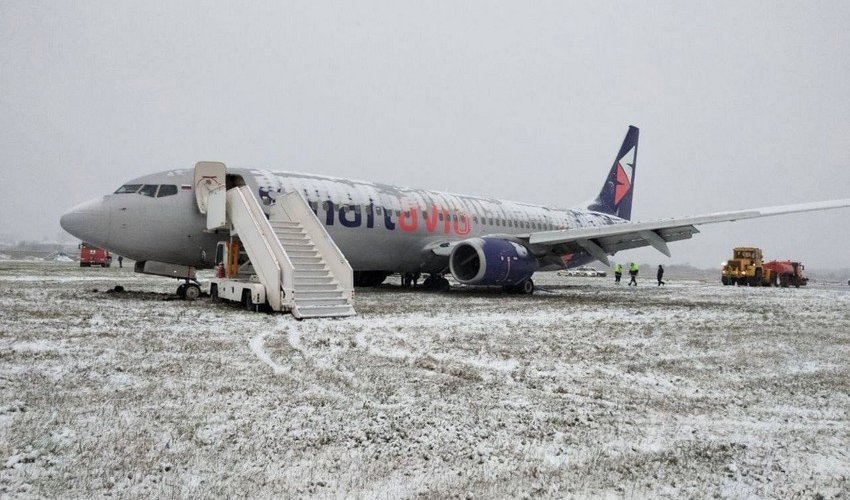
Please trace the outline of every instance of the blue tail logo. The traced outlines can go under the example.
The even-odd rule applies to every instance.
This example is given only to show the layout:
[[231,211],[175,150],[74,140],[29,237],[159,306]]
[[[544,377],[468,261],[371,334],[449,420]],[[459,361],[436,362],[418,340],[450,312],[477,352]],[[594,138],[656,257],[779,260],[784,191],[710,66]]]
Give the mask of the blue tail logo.
[[629,220],[631,216],[632,195],[634,187],[639,130],[636,126],[630,126],[622,145],[597,198],[588,206],[589,210],[605,213]]

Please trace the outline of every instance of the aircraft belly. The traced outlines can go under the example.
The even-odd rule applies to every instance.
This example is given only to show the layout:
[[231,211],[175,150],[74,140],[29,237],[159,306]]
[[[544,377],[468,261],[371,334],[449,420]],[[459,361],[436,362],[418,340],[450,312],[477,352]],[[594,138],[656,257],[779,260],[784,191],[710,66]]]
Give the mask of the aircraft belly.
[[349,228],[325,227],[355,271],[381,270],[394,271],[418,269],[421,259],[421,251],[423,244],[419,245],[421,239],[409,234],[400,234],[392,231]]

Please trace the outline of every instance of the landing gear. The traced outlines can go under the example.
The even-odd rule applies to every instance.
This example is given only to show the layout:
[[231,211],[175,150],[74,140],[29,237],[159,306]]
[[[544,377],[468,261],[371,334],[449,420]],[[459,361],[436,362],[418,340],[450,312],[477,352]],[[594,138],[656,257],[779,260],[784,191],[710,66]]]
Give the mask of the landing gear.
[[193,301],[199,298],[201,294],[201,290],[200,285],[196,282],[190,282],[188,279],[186,282],[178,286],[176,293],[178,296],[187,300]]
[[201,294],[201,290],[199,286],[194,284],[189,284],[185,290],[184,295],[187,300],[193,301],[199,298]]
[[376,287],[383,283],[389,273],[381,271],[356,271],[353,273],[354,283],[355,287]]
[[445,278],[441,276],[434,274],[430,274],[423,283],[423,287],[428,290],[436,291],[441,292],[445,292],[450,289],[450,285],[449,281]]

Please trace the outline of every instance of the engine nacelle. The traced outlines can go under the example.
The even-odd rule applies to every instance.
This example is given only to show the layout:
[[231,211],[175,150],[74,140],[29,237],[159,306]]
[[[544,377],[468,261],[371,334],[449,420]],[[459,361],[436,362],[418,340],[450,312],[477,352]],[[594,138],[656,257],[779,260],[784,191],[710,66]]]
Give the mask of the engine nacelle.
[[525,246],[508,240],[491,237],[467,239],[457,244],[452,250],[449,262],[450,272],[458,282],[470,285],[515,285],[530,277],[538,268],[538,261]]

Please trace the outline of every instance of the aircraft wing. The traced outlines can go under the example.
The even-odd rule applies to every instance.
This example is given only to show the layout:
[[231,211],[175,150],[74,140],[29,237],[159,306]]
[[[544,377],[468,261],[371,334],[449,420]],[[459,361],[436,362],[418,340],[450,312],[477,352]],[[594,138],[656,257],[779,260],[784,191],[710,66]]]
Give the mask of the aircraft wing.
[[640,222],[627,222],[613,225],[563,230],[535,232],[523,236],[536,254],[553,252],[562,255],[584,251],[605,264],[610,265],[607,257],[619,251],[646,246],[652,246],[669,257],[671,255],[666,243],[690,238],[699,231],[694,226],[716,223],[794,213],[850,207],[850,199],[760,208],[703,215],[671,218]]

